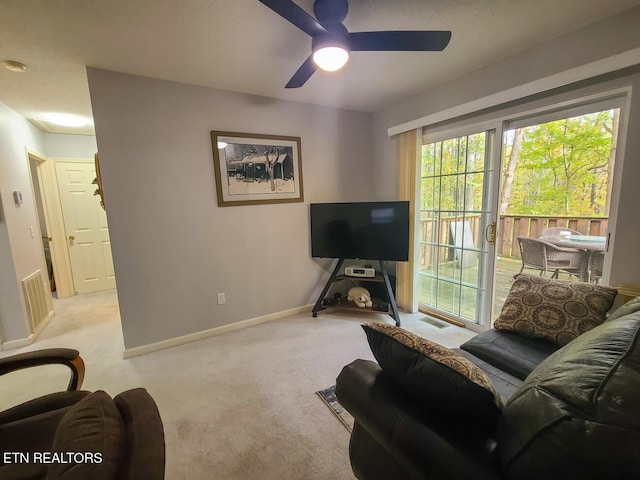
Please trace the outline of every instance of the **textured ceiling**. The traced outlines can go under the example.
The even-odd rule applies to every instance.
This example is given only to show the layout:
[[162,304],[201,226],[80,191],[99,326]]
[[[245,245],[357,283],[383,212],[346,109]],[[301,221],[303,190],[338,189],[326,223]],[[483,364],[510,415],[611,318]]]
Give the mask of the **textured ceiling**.
[[[91,117],[91,111],[85,66],[295,101],[373,112],[396,99],[437,85],[518,53],[556,37],[640,4],[639,0],[352,0],[345,25],[350,31],[439,29],[453,31],[451,43],[443,52],[354,52],[343,70],[333,73],[318,72],[301,89],[285,90],[284,85],[310,53],[311,39],[256,0],[1,0],[0,59],[13,59],[29,65],[25,73],[13,73],[0,68],[0,100],[28,119],[37,119],[44,111],[67,112]],[[297,0],[300,6],[311,13],[313,0]]]

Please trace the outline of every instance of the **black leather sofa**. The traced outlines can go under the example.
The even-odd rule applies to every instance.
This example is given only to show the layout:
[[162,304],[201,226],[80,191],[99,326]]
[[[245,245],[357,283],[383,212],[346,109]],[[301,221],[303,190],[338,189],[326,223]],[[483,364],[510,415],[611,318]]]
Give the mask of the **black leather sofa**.
[[545,341],[522,337],[515,333],[490,330],[463,344],[457,352],[482,368],[507,401],[495,429],[477,428],[474,422],[431,409],[397,383],[375,361],[357,360],[344,367],[337,380],[336,394],[340,402],[356,419],[350,442],[350,458],[354,474],[360,479],[615,479],[640,478],[640,296],[619,309],[603,324],[581,335],[562,348]]

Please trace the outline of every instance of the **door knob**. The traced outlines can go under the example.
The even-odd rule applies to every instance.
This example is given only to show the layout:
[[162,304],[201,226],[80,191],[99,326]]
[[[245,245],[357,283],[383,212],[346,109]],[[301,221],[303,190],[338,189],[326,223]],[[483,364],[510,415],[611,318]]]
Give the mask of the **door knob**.
[[70,242],[73,242],[75,240],[75,236],[71,235],[68,237]]

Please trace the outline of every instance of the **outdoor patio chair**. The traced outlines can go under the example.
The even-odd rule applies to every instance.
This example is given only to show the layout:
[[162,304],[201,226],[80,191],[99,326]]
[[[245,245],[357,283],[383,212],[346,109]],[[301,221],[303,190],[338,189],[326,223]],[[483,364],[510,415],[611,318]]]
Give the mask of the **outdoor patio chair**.
[[551,237],[558,237],[565,233],[565,235],[568,233],[572,235],[581,235],[581,233],[575,230],[569,228],[559,227],[550,227],[542,230],[540,234],[540,238]]
[[599,281],[602,276],[604,260],[604,252],[592,252],[589,258],[589,278],[590,282],[595,283],[599,283]]
[[553,271],[552,278],[558,278],[560,270],[579,277],[583,264],[586,260],[584,253],[576,249],[557,246],[544,240],[527,237],[517,237],[522,263],[519,274],[526,268],[539,270],[541,276],[545,275],[547,271]]

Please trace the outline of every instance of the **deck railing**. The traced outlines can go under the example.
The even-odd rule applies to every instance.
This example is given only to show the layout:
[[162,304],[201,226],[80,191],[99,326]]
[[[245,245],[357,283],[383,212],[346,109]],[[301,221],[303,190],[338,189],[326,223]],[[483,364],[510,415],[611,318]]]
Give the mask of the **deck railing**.
[[608,217],[546,216],[520,215],[504,215],[499,218],[499,222],[496,243],[499,255],[516,258],[520,257],[517,240],[517,236],[526,236],[538,239],[543,229],[554,227],[568,228],[579,232],[584,235],[605,236],[608,229]]
[[[520,258],[517,240],[517,236],[526,236],[538,238],[543,229],[553,227],[560,227],[572,229],[586,235],[605,236],[608,228],[608,217],[512,215],[501,215],[499,219],[496,236],[496,244],[499,256],[515,258]],[[452,223],[461,221],[461,217],[442,217],[438,232],[433,231],[438,227],[435,219],[423,219],[420,223],[420,238],[422,242],[439,243],[440,247],[428,244],[420,244],[419,251],[419,267],[430,267],[436,254],[440,262],[453,260],[454,256],[453,247],[454,242],[451,227]],[[463,218],[470,228],[473,245],[477,248],[484,233],[481,228],[480,215],[470,215]],[[467,242],[465,248],[471,247]]]

